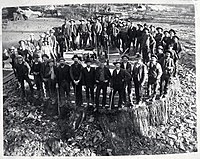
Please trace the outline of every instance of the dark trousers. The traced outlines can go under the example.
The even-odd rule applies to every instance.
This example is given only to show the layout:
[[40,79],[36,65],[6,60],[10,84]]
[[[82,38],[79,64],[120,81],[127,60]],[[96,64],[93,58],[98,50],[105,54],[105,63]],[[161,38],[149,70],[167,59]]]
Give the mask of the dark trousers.
[[141,53],[141,40],[142,42],[141,38],[137,38],[136,45],[136,52],[140,51],[138,52]]
[[21,85],[22,94],[22,98],[25,97],[25,93],[24,80],[26,80],[30,88],[32,95],[33,93],[33,86],[29,77],[27,76],[24,77],[19,79],[18,80]]
[[91,95],[91,99],[93,103],[94,101],[94,86],[86,86],[86,99],[88,103],[90,99],[90,95]]
[[76,38],[76,36],[74,35],[71,36],[72,41],[70,43],[70,49],[76,50],[77,48],[77,46],[75,42]]
[[142,50],[143,64],[144,62],[145,64],[149,61],[150,57],[150,51],[148,47],[149,46],[144,46],[143,45]]
[[50,97],[50,92],[49,87],[48,80],[45,80],[44,82],[44,86],[46,94],[46,97]]
[[70,92],[70,82],[64,81],[63,81],[59,83],[59,95],[61,100],[64,100],[65,98],[66,96],[68,101],[69,100]]
[[113,87],[113,95],[111,91],[110,100],[112,98],[111,108],[114,108],[114,97],[117,92],[118,92],[119,95],[118,106],[119,107],[121,108],[122,102],[123,90],[124,90],[123,86],[117,86]]
[[34,78],[34,82],[36,85],[38,91],[42,90],[42,80],[41,76],[39,76],[35,75]]
[[148,88],[147,91],[148,96],[151,96],[152,92],[154,97],[156,96],[159,84],[159,81],[155,79],[151,79],[149,78],[147,85]]
[[142,88],[140,83],[137,79],[133,79],[134,84],[135,88],[136,102],[137,103],[138,103],[143,99],[141,99],[143,95],[142,92]]
[[103,90],[103,93],[102,106],[105,106],[106,105],[106,101],[107,89],[107,83],[105,83],[101,82],[97,84],[96,97],[95,102],[97,107],[99,107],[99,98],[101,90]]
[[80,45],[80,49],[85,49],[87,44],[87,42],[89,35],[88,33],[82,33],[80,36],[80,43],[79,41]]
[[77,106],[81,106],[82,104],[82,83],[81,85],[80,81],[78,85],[76,85],[73,83],[74,92],[75,96],[75,101]]
[[164,90],[164,94],[168,94],[167,93],[170,80],[170,76],[163,76],[161,77],[160,88],[160,95],[162,95],[163,93]]
[[117,37],[113,35],[110,36],[111,42],[110,40],[111,45],[113,48],[118,47],[118,44]]

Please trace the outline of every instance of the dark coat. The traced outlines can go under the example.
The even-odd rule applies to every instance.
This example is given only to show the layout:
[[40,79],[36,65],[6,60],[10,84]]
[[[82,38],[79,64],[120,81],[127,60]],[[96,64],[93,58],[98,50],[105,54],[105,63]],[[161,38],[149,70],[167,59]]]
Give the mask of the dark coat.
[[120,69],[119,73],[117,75],[117,71],[116,68],[113,72],[112,78],[111,81],[111,87],[116,88],[116,87],[118,88],[122,88],[126,85],[124,84],[131,79],[131,75],[125,70],[124,69]]
[[95,82],[95,68],[91,67],[90,66],[90,70],[89,73],[86,66],[83,70],[83,85],[88,86],[94,86]]
[[172,58],[166,59],[164,56],[160,61],[161,66],[162,68],[163,74],[162,75],[166,77],[170,77],[172,75],[174,68],[175,67],[174,62]]
[[26,78],[27,76],[28,78],[29,69],[27,65],[29,65],[27,63],[23,62],[22,63],[22,64],[17,63],[15,66],[16,72],[16,76],[18,80],[22,80]]
[[70,76],[73,82],[75,79],[75,81],[79,80],[80,82],[82,79],[82,70],[83,68],[81,64],[77,64],[76,66],[76,64],[72,64],[70,68]]
[[56,73],[57,79],[57,83],[60,84],[64,81],[68,82],[69,83],[71,79],[70,76],[70,66],[66,64],[65,65],[63,68],[60,66],[58,67]]
[[[111,74],[110,70],[106,67],[104,67],[104,76],[105,80],[108,80],[107,84],[109,84],[109,82],[111,78]],[[96,82],[99,81],[100,81],[100,69],[102,68],[98,67],[97,66],[95,77]]]
[[128,29],[128,33],[129,39],[133,39],[136,38],[136,27],[129,27]]
[[42,63],[40,62],[39,61],[37,65],[34,61],[31,68],[31,73],[35,74],[34,75],[34,76],[38,76],[42,77]]
[[[130,63],[128,61],[127,63],[126,70],[130,75],[132,71],[132,67]],[[124,63],[122,61],[121,66],[122,67],[120,68],[125,69],[124,67]]]

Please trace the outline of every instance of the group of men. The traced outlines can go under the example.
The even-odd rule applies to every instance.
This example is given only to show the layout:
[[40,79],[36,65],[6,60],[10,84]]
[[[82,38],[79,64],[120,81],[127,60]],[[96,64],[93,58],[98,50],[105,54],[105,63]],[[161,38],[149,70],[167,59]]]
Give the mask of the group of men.
[[[114,98],[117,91],[119,95],[118,107],[122,107],[124,103],[131,102],[131,90],[133,86],[135,90],[136,103],[139,104],[145,94],[144,87],[147,81],[147,95],[152,101],[155,100],[158,94],[158,89],[160,88],[160,97],[165,97],[171,78],[177,75],[177,65],[182,49],[178,37],[173,29],[163,32],[163,28],[159,27],[155,28],[153,25],[149,26],[145,23],[144,25],[139,24],[135,25],[129,21],[122,21],[117,17],[112,18],[98,17],[85,20],[81,19],[78,26],[72,18],[69,22],[65,18],[65,23],[59,28],[50,30],[41,35],[39,40],[35,39],[34,34],[31,34],[29,40],[19,40],[19,48],[10,47],[9,54],[14,72],[21,85],[22,93],[22,97],[25,97],[24,79],[29,84],[32,94],[34,90],[29,76],[31,73],[34,77],[34,83],[40,96],[53,99],[57,96],[57,87],[59,91],[59,96],[61,101],[71,101],[70,92],[73,85],[76,101],[76,105],[81,106],[83,102],[82,93],[83,86],[85,87],[87,104],[91,103],[97,108],[100,106],[99,101],[102,89],[102,100],[101,104],[104,108],[107,104],[107,88],[111,87],[110,100],[110,106],[114,107]],[[65,61],[63,57],[63,52],[67,49],[72,50],[81,49],[85,49],[88,45],[93,48],[103,46],[103,53],[110,44],[113,48],[122,47],[124,52],[122,59],[114,62],[115,68],[112,74],[106,62],[106,58],[99,57],[98,68],[91,67],[91,59],[87,58],[85,62],[87,66],[83,68],[80,57],[76,53],[72,59],[74,62],[70,67]],[[130,53],[136,60],[132,62],[129,58],[128,53]],[[79,43],[75,43],[77,36],[79,36]],[[133,47],[133,55],[131,54],[131,46]],[[104,42],[104,35],[108,38]],[[96,96],[95,93],[95,87],[96,89]]]

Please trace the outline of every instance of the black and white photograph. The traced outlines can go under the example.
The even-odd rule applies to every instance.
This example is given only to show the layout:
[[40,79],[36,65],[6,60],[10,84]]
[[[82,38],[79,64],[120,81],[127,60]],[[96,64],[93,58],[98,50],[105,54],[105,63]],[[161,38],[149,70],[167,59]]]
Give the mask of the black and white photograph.
[[124,157],[129,156],[153,156],[157,157],[175,155],[194,155],[198,153],[197,128],[197,95],[196,44],[196,4],[191,1],[187,3],[137,3],[133,1],[129,3],[116,3],[112,1],[108,3],[68,3],[61,3],[37,5],[27,4],[11,5],[2,7],[2,31],[1,35],[2,45],[2,107],[2,141],[3,149],[2,156],[7,157],[75,157],[118,156]]

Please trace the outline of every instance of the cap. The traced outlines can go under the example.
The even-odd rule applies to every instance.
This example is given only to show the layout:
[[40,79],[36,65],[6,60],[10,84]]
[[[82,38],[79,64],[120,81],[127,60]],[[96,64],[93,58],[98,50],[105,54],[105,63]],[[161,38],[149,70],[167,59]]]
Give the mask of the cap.
[[37,53],[32,56],[35,58],[40,58],[39,53],[38,55]]
[[11,46],[10,50],[15,50],[15,47],[13,46]]
[[175,34],[176,34],[175,30],[171,29],[170,28],[169,33],[172,32]]
[[26,43],[25,42],[25,40],[21,40],[20,39],[19,44],[22,42]]
[[121,58],[123,59],[125,57],[129,59],[130,57],[127,55],[123,55]]
[[69,21],[69,22],[73,21],[74,23],[75,21],[76,20],[72,19],[70,20]]
[[46,54],[44,54],[43,53],[42,58],[47,57],[45,58],[49,58],[50,57]]
[[53,62],[55,61],[53,59],[49,59],[48,62],[48,63]]
[[179,40],[179,37],[177,36],[173,36],[173,39],[176,38]]
[[17,59],[22,58],[24,57],[20,55],[19,56],[18,54]]
[[163,32],[165,35],[166,32],[169,33],[169,31],[165,31]]

